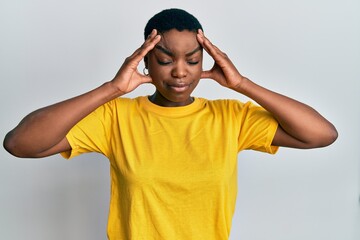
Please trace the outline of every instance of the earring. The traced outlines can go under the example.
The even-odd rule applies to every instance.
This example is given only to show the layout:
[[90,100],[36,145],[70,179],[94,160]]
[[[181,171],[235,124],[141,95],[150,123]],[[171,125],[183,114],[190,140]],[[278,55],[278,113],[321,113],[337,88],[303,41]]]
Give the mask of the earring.
[[149,76],[149,73],[147,68],[145,67],[144,66],[143,73],[145,76]]

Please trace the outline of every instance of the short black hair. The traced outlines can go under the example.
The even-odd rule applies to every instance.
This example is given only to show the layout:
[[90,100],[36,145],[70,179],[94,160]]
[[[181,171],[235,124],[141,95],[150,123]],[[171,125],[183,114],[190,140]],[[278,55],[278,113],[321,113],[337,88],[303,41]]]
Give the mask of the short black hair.
[[145,40],[154,28],[161,34],[173,29],[180,31],[186,30],[196,32],[200,29],[203,30],[201,25],[197,18],[196,18],[191,14],[184,10],[175,8],[166,9],[154,15],[148,22],[145,27],[144,34]]

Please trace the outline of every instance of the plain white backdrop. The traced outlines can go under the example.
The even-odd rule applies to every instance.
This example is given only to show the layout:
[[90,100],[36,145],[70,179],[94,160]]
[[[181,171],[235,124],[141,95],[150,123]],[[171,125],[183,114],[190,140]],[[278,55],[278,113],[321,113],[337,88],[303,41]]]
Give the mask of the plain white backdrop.
[[[285,0],[219,1],[175,1],[155,0],[151,1],[49,0],[0,0],[0,77],[1,81],[0,110],[0,134],[1,138],[27,114],[36,109],[77,95],[96,87],[112,78],[126,57],[143,43],[143,27],[149,18],[164,8],[180,7],[194,14],[201,22],[208,37],[233,60],[240,72],[261,85],[309,104],[334,123],[339,132],[339,139],[328,148],[309,150],[282,149],[274,156],[256,152],[242,152],[239,156],[239,185],[238,198],[231,239],[252,240],[360,240],[360,149],[360,96],[360,2],[356,0],[314,0],[292,1]],[[0,239],[15,240],[77,240],[81,239],[92,240],[106,239],[106,231],[109,197],[109,165],[107,159],[98,154],[86,154],[69,161],[63,159],[58,155],[42,159],[17,159],[0,148]],[[246,101],[245,97],[223,88],[212,80],[202,80],[194,95],[210,98],[235,98]],[[150,85],[143,85],[128,96],[151,94],[155,89]],[[211,68],[212,60],[207,56],[203,68]]]

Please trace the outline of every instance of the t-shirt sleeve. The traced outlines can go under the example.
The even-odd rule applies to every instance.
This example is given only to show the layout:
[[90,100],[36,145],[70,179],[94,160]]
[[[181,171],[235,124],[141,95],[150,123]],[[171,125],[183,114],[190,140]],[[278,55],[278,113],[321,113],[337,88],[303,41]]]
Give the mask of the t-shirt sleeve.
[[238,147],[239,151],[248,149],[275,154],[278,150],[279,147],[271,145],[273,139],[275,135],[276,131],[278,127],[278,123],[271,113],[270,113],[260,106],[255,105],[251,101],[241,105],[240,114],[240,130],[238,140]]
[[79,122],[67,133],[66,137],[72,149],[66,152],[62,152],[61,154],[64,158],[69,159],[83,153],[94,152],[101,153],[108,157],[109,151],[109,142],[111,138],[112,111],[111,110],[113,103],[109,102],[101,106],[84,118]]

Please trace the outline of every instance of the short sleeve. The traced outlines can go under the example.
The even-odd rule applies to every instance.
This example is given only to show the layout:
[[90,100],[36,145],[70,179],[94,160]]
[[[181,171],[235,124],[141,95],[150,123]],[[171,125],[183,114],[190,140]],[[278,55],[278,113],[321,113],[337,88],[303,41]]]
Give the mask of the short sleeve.
[[84,118],[79,122],[67,133],[66,137],[72,149],[66,152],[62,152],[61,154],[64,158],[69,159],[83,153],[95,152],[101,153],[107,156],[109,153],[109,142],[111,138],[112,111],[113,103],[109,102],[101,106]]
[[248,103],[243,104],[240,111],[240,131],[238,139],[238,147],[239,151],[248,149],[275,154],[278,150],[279,147],[271,145],[273,139],[275,135],[276,131],[278,127],[278,123],[271,113],[270,113],[260,106],[255,105],[251,102],[246,102]]

